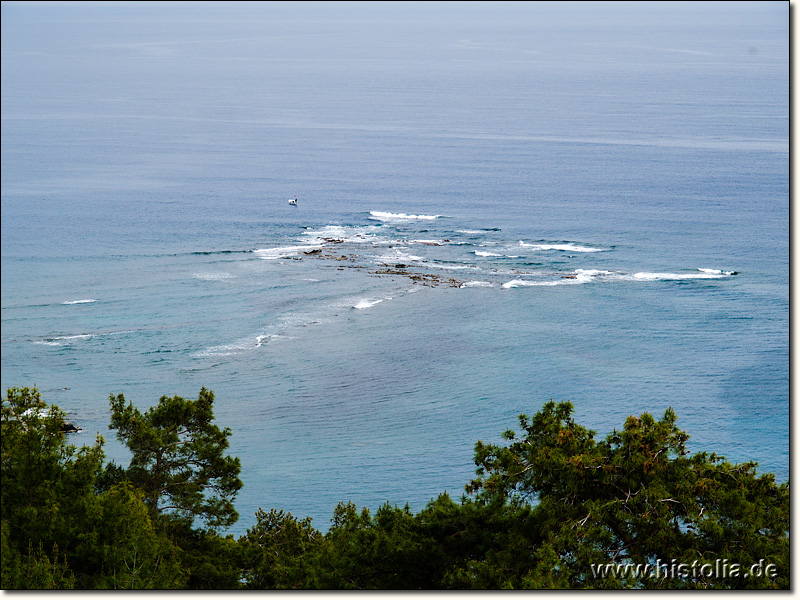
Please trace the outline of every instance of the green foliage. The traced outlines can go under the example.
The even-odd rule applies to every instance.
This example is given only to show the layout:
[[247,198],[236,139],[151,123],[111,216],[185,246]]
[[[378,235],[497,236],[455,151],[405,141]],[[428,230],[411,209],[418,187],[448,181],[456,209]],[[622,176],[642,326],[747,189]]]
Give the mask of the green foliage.
[[[701,453],[690,456],[686,446],[688,435],[676,427],[676,416],[670,408],[659,422],[647,414],[627,419],[622,432],[613,431],[604,441],[595,442],[594,433],[573,423],[571,403],[549,403],[531,419],[520,416],[521,438],[509,430],[505,435],[507,446],[476,444],[476,461],[479,477],[467,487],[480,498],[539,501],[535,508],[545,541],[535,554],[536,566],[527,584],[536,584],[543,572],[558,573],[554,582],[561,587],[682,587],[691,588],[788,587],[789,483],[777,487],[772,475],[757,476],[754,463],[734,465],[713,454]],[[762,560],[778,565],[778,579],[749,577],[719,578],[693,574],[685,578],[593,579],[591,565],[608,563],[657,564],[704,562],[726,559],[746,566]]]
[[417,589],[427,586],[432,560],[437,550],[420,532],[408,507],[402,509],[385,505],[379,508],[373,518],[367,509],[359,511],[353,503],[340,503],[334,511],[331,527],[320,550],[319,562],[318,587],[330,589]]
[[[2,587],[8,589],[444,589],[789,588],[789,484],[776,485],[773,475],[757,475],[755,463],[733,464],[714,454],[688,452],[688,435],[676,427],[676,415],[669,409],[659,421],[647,414],[626,419],[623,429],[596,441],[595,433],[573,422],[571,404],[548,403],[531,418],[520,416],[520,434],[507,430],[502,444],[475,444],[477,474],[458,503],[442,493],[418,513],[385,503],[373,514],[350,503],[339,503],[324,536],[306,520],[275,510],[256,512],[256,524],[237,540],[214,529],[236,521],[233,499],[241,485],[239,460],[224,455],[231,431],[213,425],[213,394],[203,389],[197,401],[166,397],[143,414],[119,396],[111,398],[111,425],[133,453],[129,468],[103,463],[102,437],[92,447],[74,448],[62,432],[63,412],[46,404],[35,389],[11,389],[2,401]],[[664,575],[675,565],[720,563],[743,567],[724,576],[699,569],[670,577],[620,571],[598,576],[604,565],[659,567]],[[775,565],[769,576],[745,577],[746,568],[758,563]],[[207,528],[194,528],[195,517],[200,517]]]
[[[240,486],[238,460],[223,456],[229,433],[211,424],[213,395],[203,389],[199,402],[163,398],[159,406],[142,416],[119,395],[112,421],[130,440],[135,459],[128,470],[113,464],[103,466],[102,438],[98,437],[94,446],[77,449],[68,443],[62,428],[65,415],[55,406],[47,406],[36,389],[10,389],[2,405],[2,582],[5,589],[159,589],[238,586],[239,574],[233,537],[222,538],[211,532],[195,532],[190,526],[192,519],[159,519],[159,507],[152,501],[154,485],[167,498],[180,505],[179,511],[201,514],[212,526],[236,520],[231,499]],[[182,482],[188,490],[184,493],[173,492]]]
[[315,566],[312,561],[319,550],[322,539],[321,533],[312,527],[310,518],[299,520],[290,514],[273,509],[267,512],[259,508],[256,514],[257,523],[239,540],[242,559],[244,587],[248,589],[307,589],[316,587],[314,576]]
[[[69,570],[66,564],[66,558],[61,563],[57,558],[53,562],[40,544],[35,552],[32,543],[29,543],[27,554],[23,554],[13,547],[8,538],[9,525],[4,521],[0,525],[2,532],[2,548],[0,552],[2,564],[2,574],[0,578],[0,587],[5,590],[11,589],[20,590],[36,590],[75,589],[75,578]],[[57,544],[52,547],[52,554],[55,558],[60,556]]]
[[93,551],[102,557],[102,573],[94,587],[110,589],[180,589],[185,585],[186,577],[178,559],[179,548],[153,525],[148,508],[142,499],[142,493],[126,483],[113,487],[99,496]]
[[78,449],[66,443],[65,434],[61,431],[65,415],[55,406],[48,407],[36,389],[11,388],[0,406],[0,418],[2,454],[0,470],[2,478],[2,512],[4,552],[14,557],[11,562],[20,566],[20,578],[12,587],[22,586],[27,587],[72,586],[73,577],[63,562],[67,557],[73,570],[72,559],[78,556],[80,537],[92,521],[94,513],[94,478],[103,461],[102,438],[98,438],[94,446]]
[[442,494],[417,515],[417,521],[427,537],[436,543],[441,556],[437,575],[428,587],[439,589],[494,589],[519,587],[521,578],[529,568],[530,548],[538,542],[538,529],[529,505],[501,501],[475,501],[464,497],[458,504],[446,494]]
[[241,588],[240,548],[232,535],[222,536],[213,530],[191,528],[186,522],[170,523],[171,535],[179,547],[180,563],[189,575],[184,587],[191,590],[233,590]]
[[306,563],[317,568],[307,587],[327,589],[379,589],[383,590],[428,589],[483,589],[509,586],[528,570],[524,550],[536,534],[525,517],[531,512],[528,506],[513,506],[503,503],[491,505],[463,498],[458,504],[446,494],[441,494],[415,516],[407,506],[401,508],[384,504],[373,515],[366,509],[359,510],[353,503],[341,503],[335,508],[331,527],[319,543],[306,552]]
[[231,433],[229,429],[222,430],[212,422],[214,394],[203,387],[196,402],[179,397],[162,397],[157,405],[142,413],[130,403],[126,404],[123,395],[110,396],[111,418],[110,428],[117,430],[118,438],[126,444],[133,454],[126,476],[133,484],[145,492],[145,501],[155,516],[167,513],[172,519],[184,519],[190,525],[196,517],[201,517],[209,527],[228,527],[239,518],[232,502],[242,485],[239,475],[241,468],[239,459],[224,455]]

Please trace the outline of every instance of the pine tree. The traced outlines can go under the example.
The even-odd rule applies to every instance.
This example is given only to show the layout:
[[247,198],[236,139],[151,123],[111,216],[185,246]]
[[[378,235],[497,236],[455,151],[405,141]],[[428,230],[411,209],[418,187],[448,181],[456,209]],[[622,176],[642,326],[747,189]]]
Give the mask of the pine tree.
[[191,523],[199,516],[210,528],[231,526],[238,518],[233,502],[242,483],[239,477],[241,466],[239,459],[225,455],[231,430],[227,428],[221,429],[213,423],[214,394],[203,387],[197,400],[188,400],[178,396],[161,398],[158,404],[142,413],[130,403],[126,404],[123,395],[110,396],[111,417],[110,428],[117,430],[118,438],[125,443],[133,455],[125,476],[137,487],[144,491],[144,498],[155,519],[162,516]]
[[[621,432],[615,431],[598,443],[593,432],[573,422],[571,403],[549,403],[531,419],[520,415],[521,437],[511,430],[504,433],[508,445],[476,444],[477,477],[467,488],[479,497],[534,503],[544,542],[530,552],[531,569],[524,584],[529,587],[757,588],[789,588],[789,484],[776,485],[773,474],[757,475],[755,463],[731,464],[721,456],[702,452],[691,455],[687,448],[688,435],[676,427],[676,414],[669,408],[660,421],[647,414],[627,419]],[[649,576],[635,576],[631,572],[612,577],[595,577],[592,569],[611,563],[650,566]],[[696,565],[714,564],[717,560],[743,566],[735,575],[720,576]],[[743,572],[761,561],[774,566],[770,576],[753,577]],[[669,576],[673,564],[688,566],[677,576]]]

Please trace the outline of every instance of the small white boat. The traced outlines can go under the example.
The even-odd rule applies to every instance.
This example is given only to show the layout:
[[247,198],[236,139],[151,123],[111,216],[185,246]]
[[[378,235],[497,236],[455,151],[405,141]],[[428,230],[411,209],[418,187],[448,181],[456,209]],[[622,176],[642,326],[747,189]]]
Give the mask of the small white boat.
[[289,200],[289,204],[293,206],[297,206],[297,197],[295,196],[294,198]]

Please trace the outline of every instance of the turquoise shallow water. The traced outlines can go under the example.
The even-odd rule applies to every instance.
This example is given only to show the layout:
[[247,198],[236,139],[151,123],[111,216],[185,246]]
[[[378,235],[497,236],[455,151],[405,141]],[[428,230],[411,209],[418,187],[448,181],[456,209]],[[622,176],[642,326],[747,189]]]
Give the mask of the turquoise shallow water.
[[555,6],[518,3],[453,11],[449,6],[328,8],[323,2],[310,13],[292,5],[183,6],[2,6],[2,387],[38,385],[47,400],[61,405],[83,428],[76,441],[105,434],[109,458],[124,460],[125,454],[108,430],[107,395],[121,393],[143,407],[166,395],[196,396],[202,385],[216,392],[218,421],[233,430],[232,453],[242,458],[244,487],[237,504],[242,519],[231,531],[242,534],[259,506],[283,508],[325,527],[337,501],[350,500],[373,509],[386,501],[420,507],[444,489],[458,496],[471,475],[474,441],[492,439],[549,399],[573,401],[579,421],[605,435],[631,415],[674,407],[694,449],[716,450],[737,461],[753,459],[784,481],[789,471],[789,264],[788,15],[784,4],[666,6],[613,5],[576,14]]

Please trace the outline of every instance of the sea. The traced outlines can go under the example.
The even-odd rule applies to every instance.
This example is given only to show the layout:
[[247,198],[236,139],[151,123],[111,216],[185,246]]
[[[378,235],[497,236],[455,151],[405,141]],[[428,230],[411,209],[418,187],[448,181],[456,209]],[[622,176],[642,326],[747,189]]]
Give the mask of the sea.
[[229,453],[241,459],[240,520],[226,532],[239,536],[254,525],[258,507],[282,509],[326,531],[338,501],[374,510],[386,503],[418,511],[443,491],[458,499],[475,473],[474,443],[495,441],[550,400],[573,402],[576,420],[602,439],[634,415],[676,412],[691,452],[716,452],[735,462],[755,461],[781,483],[789,478],[790,366],[789,2],[516,2],[2,3],[2,389],[34,386],[82,429],[69,440],[87,446],[103,435],[107,459],[127,465],[128,452],[109,428],[109,395],[122,394],[144,411],[164,396],[195,398],[203,387],[214,391],[216,423],[231,430]]

